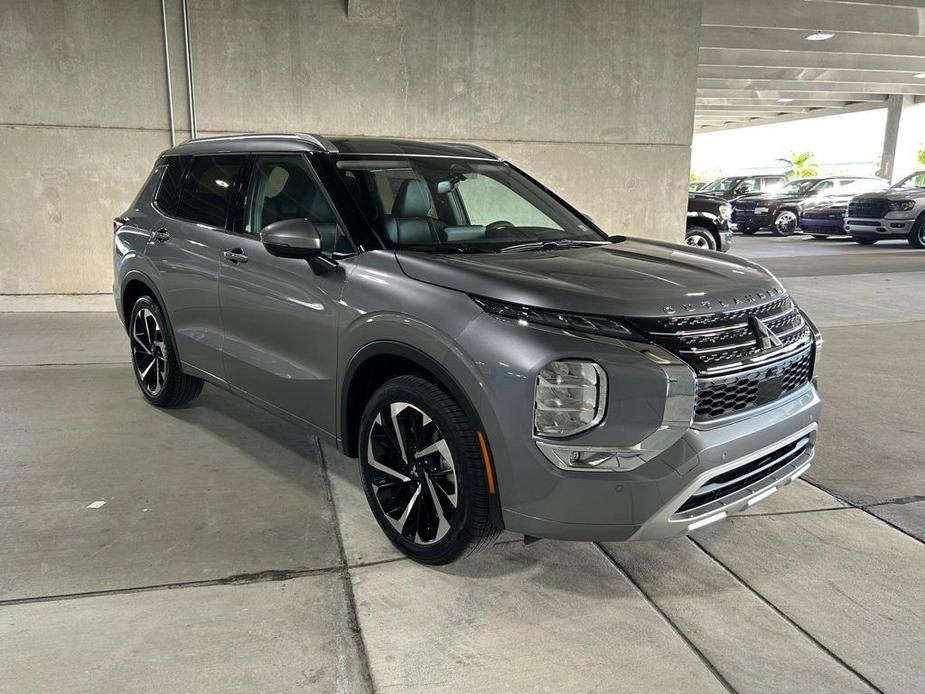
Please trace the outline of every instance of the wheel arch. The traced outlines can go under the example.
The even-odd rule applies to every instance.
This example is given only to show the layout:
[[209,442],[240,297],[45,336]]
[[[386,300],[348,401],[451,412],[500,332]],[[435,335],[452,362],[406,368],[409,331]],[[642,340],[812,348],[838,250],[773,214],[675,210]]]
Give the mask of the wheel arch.
[[130,270],[124,277],[122,281],[119,294],[121,303],[120,317],[127,332],[130,330],[129,321],[134,304],[141,296],[151,295],[161,308],[161,312],[178,358],[182,361],[180,353],[173,336],[173,329],[167,306],[159,290],[149,276],[138,270]]
[[365,404],[375,390],[391,378],[406,374],[418,374],[428,378],[447,391],[456,401],[479,432],[483,435],[496,492],[488,495],[492,520],[499,527],[503,527],[498,480],[491,448],[491,438],[487,434],[484,424],[469,396],[446,367],[425,352],[409,344],[390,340],[379,340],[367,344],[357,351],[348,363],[341,381],[338,434],[339,449],[345,455],[352,458],[358,458],[359,426]]
[[688,215],[687,220],[686,231],[690,229],[693,225],[704,228],[712,234],[717,250],[721,245],[721,240],[716,223],[715,218],[701,214],[695,215]]

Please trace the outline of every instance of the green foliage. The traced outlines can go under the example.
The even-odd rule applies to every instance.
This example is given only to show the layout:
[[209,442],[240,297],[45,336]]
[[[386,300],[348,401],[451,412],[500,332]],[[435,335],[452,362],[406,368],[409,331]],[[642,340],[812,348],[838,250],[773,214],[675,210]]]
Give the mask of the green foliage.
[[815,153],[808,151],[803,152],[791,152],[790,158],[780,158],[779,161],[788,167],[785,173],[789,178],[794,179],[810,177],[818,175],[819,171],[819,165],[814,161]]
[[921,165],[925,166],[925,146],[923,146],[919,151],[917,156],[918,162]]

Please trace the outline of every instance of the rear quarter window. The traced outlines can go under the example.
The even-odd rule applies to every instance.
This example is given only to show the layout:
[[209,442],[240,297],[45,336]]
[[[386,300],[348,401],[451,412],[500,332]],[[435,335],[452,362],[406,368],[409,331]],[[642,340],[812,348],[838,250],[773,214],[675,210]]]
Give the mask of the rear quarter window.
[[187,156],[164,157],[163,164],[165,170],[155,197],[155,203],[162,212],[168,215],[176,215],[179,199],[179,188],[183,174],[190,161],[191,157]]

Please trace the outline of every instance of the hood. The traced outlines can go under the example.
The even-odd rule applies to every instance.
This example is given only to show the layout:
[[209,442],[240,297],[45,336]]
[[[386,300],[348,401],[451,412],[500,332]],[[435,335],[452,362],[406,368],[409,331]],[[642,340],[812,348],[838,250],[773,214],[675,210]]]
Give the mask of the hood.
[[699,201],[718,204],[719,205],[728,204],[728,201],[724,198],[716,195],[704,193],[689,193],[689,201]]
[[782,193],[766,194],[757,197],[750,198],[750,202],[756,202],[760,206],[778,205],[788,203],[800,202],[806,199],[807,196],[802,194]]
[[925,188],[902,188],[900,189],[889,189],[877,192],[870,192],[855,196],[853,199],[864,200],[869,200],[873,199],[878,200],[916,200],[925,199]]
[[760,266],[740,258],[718,253],[698,251],[686,246],[629,238],[623,242],[594,247],[508,253],[474,254],[436,254],[397,250],[396,256],[403,271],[416,280],[492,299],[539,308],[595,314],[632,317],[712,312],[724,307],[745,307],[765,301],[782,290],[778,282]]

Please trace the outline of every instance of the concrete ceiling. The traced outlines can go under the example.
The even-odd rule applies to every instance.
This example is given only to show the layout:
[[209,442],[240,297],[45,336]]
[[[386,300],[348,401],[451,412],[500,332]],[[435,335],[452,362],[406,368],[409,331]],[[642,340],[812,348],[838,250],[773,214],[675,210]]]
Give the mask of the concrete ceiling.
[[[694,133],[883,107],[892,94],[915,95],[916,101],[925,101],[925,0],[704,0]],[[804,37],[813,32],[833,32],[833,38],[821,41],[809,41]]]

